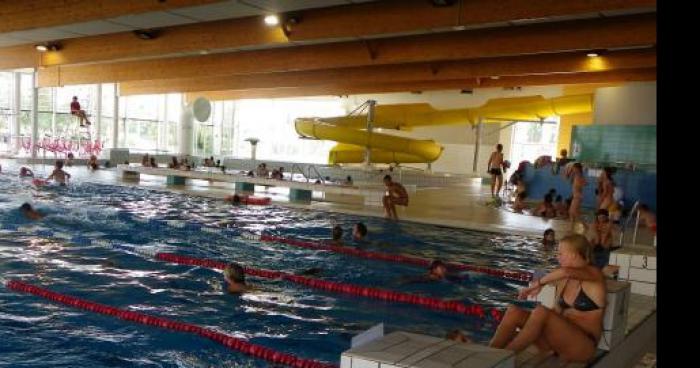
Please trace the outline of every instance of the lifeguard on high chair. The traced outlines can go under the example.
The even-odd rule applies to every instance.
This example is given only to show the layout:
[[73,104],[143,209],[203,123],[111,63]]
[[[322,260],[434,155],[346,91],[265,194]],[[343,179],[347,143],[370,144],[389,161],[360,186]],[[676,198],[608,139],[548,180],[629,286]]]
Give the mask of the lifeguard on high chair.
[[72,101],[70,106],[71,108],[71,114],[76,116],[79,118],[80,126],[84,128],[86,122],[87,125],[91,125],[91,123],[88,119],[85,111],[81,109],[81,105],[78,101],[78,97],[77,96],[73,96]]

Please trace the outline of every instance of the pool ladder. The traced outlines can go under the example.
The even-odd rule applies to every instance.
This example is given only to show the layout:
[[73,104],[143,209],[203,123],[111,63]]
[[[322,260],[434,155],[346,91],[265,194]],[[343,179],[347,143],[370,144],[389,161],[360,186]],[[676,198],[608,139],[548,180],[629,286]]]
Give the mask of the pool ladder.
[[636,244],[637,235],[639,226],[640,217],[638,208],[640,204],[640,201],[636,201],[633,206],[631,210],[629,215],[623,224],[621,229],[620,234],[619,246],[622,247],[624,245],[625,231],[629,226],[629,224],[633,217],[635,218],[635,222],[632,240],[632,245]]

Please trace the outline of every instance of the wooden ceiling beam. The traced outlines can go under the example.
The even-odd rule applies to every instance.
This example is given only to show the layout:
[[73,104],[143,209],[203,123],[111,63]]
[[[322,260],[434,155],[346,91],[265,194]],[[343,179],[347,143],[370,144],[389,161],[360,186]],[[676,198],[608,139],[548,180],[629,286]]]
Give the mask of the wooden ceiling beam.
[[503,77],[498,79],[476,80],[422,81],[373,84],[354,84],[350,83],[343,85],[277,88],[259,89],[191,92],[186,94],[187,99],[201,96],[214,100],[229,100],[263,98],[286,98],[316,96],[337,96],[363,94],[368,94],[429,91],[434,90],[454,90],[484,88],[528,86],[560,85],[598,83],[618,83],[656,80],[656,68],[637,69],[613,71],[525,76]]
[[654,15],[647,14],[606,19],[552,23],[472,31],[452,32],[370,40],[377,55],[373,59],[367,51],[366,42],[356,41],[186,57],[167,58],[88,65],[74,65],[49,67],[39,70],[39,85],[44,87],[77,84],[119,82],[143,80],[182,78],[327,69],[362,66],[481,58],[578,50],[609,49],[656,44],[656,20]]
[[121,95],[144,94],[153,94],[202,91],[292,87],[306,87],[316,85],[332,85],[350,80],[355,84],[412,81],[429,81],[466,79],[481,77],[585,72],[656,67],[656,49],[625,50],[608,53],[597,58],[589,58],[582,52],[534,55],[429,63],[405,64],[280,73],[255,74],[197,78],[154,80],[123,82],[119,85]]

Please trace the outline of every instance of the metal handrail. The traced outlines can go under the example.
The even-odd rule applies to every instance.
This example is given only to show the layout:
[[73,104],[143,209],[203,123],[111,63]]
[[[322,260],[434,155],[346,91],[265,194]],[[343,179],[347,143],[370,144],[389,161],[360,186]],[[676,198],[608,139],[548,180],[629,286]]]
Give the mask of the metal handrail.
[[295,169],[297,169],[296,172],[297,170],[308,183],[309,179],[304,173],[302,168],[298,163],[297,165],[296,163],[292,165],[291,174],[292,179],[295,172]]
[[638,208],[640,204],[639,200],[634,203],[634,204],[627,218],[623,224],[621,229],[621,233],[620,237],[619,246],[622,247],[624,242],[625,234],[626,229],[629,227],[629,223],[632,217],[636,212],[636,220],[633,235],[632,244],[636,244],[636,240],[637,232],[639,224],[639,213]]
[[311,172],[313,168],[313,170],[317,176],[318,180],[319,180],[323,183],[325,183],[325,181],[323,177],[315,166],[316,165],[309,165],[307,168],[308,172],[307,181],[308,183],[310,176],[311,178]]

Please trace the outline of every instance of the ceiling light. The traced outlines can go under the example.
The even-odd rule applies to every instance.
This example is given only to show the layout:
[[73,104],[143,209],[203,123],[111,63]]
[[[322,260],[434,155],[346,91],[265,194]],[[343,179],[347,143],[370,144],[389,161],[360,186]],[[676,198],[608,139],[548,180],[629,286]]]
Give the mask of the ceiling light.
[[587,52],[587,57],[591,57],[592,58],[597,57],[600,55],[596,52],[589,52],[588,54]]
[[160,30],[154,29],[140,29],[138,30],[134,30],[133,32],[139,39],[146,40],[150,40],[154,39],[158,37],[160,33]]
[[61,44],[57,42],[47,42],[40,44],[35,45],[35,49],[40,52],[55,51],[57,51],[61,49]]
[[490,78],[494,80],[496,80],[500,79],[500,76],[491,76]]
[[279,24],[279,17],[276,15],[266,15],[264,19],[265,24],[269,26],[275,26]]
[[456,1],[457,0],[431,0],[432,5],[436,7],[447,7],[455,5]]

